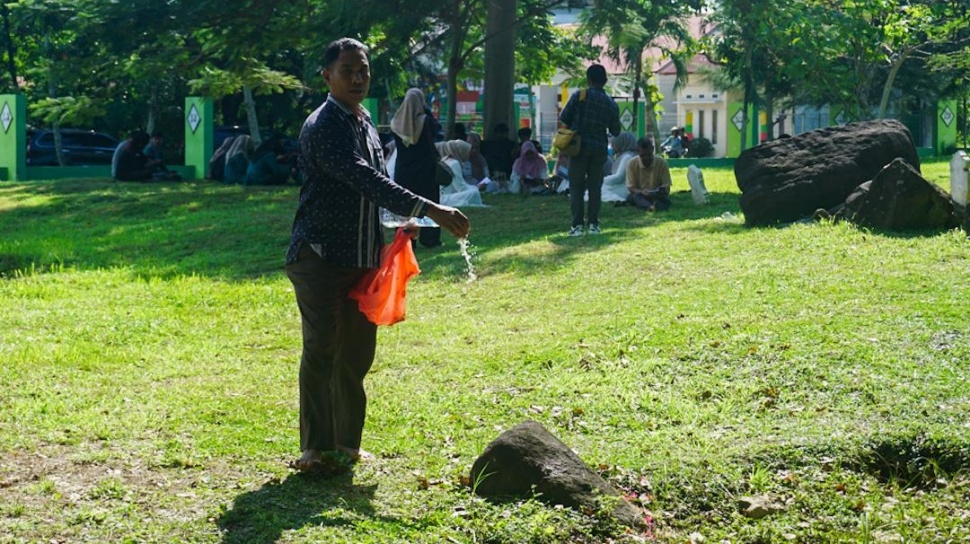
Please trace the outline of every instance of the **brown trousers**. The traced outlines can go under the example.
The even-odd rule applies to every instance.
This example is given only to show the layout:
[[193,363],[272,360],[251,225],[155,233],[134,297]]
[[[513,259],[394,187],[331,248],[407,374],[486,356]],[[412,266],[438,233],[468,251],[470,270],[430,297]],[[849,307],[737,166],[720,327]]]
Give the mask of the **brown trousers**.
[[365,419],[366,399],[363,381],[373,362],[376,344],[376,327],[359,311],[357,302],[348,297],[349,292],[368,269],[335,267],[324,262],[306,243],[298,255],[298,261],[286,266],[287,274],[294,287],[302,319],[303,348],[299,373],[301,450],[333,451],[336,447],[359,449]]

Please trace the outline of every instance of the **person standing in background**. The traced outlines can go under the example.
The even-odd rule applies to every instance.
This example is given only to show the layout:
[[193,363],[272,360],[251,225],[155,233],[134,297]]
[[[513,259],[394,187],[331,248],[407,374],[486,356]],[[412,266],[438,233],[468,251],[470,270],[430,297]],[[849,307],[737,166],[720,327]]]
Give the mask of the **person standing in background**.
[[[420,89],[413,88],[408,90],[402,103],[392,119],[390,125],[395,143],[396,155],[394,174],[396,183],[433,202],[438,203],[440,198],[440,189],[435,176],[439,155],[435,147],[435,139],[441,127],[425,103],[424,93]],[[418,240],[422,246],[432,247],[441,246],[441,231],[437,228],[422,228]]]
[[[620,134],[619,109],[615,102],[604,90],[608,75],[602,65],[594,64],[587,69],[587,87],[585,98],[581,98],[581,91],[575,91],[570,97],[560,116],[560,122],[569,128],[578,131],[581,137],[580,152],[569,160],[569,182],[571,217],[571,227],[568,236],[583,236],[584,225],[588,225],[588,234],[600,234],[599,215],[601,204],[601,192],[608,147],[607,131],[614,136]],[[587,214],[584,200],[587,190],[589,195]]]

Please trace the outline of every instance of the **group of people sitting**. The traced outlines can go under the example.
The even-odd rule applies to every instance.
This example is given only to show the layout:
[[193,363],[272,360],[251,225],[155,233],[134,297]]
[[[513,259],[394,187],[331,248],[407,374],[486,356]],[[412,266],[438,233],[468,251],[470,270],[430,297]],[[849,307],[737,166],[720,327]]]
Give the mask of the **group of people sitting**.
[[[281,139],[274,137],[268,139],[257,147],[249,135],[241,135],[226,138],[212,156],[209,165],[209,178],[229,184],[254,185],[284,185],[292,178],[300,181],[294,153],[284,153]],[[182,177],[167,166],[163,156],[163,134],[155,132],[150,137],[146,132],[137,131],[117,146],[112,159],[112,178],[122,181],[179,181]]]
[[297,166],[295,153],[285,153],[280,138],[272,137],[256,146],[250,135],[227,136],[210,160],[209,178],[228,184],[251,185],[285,185],[292,177],[299,182],[299,172]]
[[[456,139],[440,141],[441,127],[425,105],[423,92],[411,88],[391,123],[393,138],[386,147],[390,175],[404,186],[439,203],[455,207],[484,206],[480,192],[547,194],[568,191],[568,156],[558,155],[551,177],[539,142],[532,140],[531,128],[518,130],[519,141],[509,140],[507,124],[497,124],[489,140],[484,141],[475,132],[464,134],[464,126],[456,126]],[[655,155],[653,138],[637,138],[632,132],[622,132],[611,139],[612,154],[607,160],[602,188],[602,201],[654,211],[668,210],[671,181],[668,165],[663,157]],[[280,138],[270,138],[257,147],[249,135],[227,137],[211,157],[209,178],[229,184],[252,185],[283,185],[293,178],[299,181],[295,154],[285,154]],[[162,155],[163,135],[137,131],[117,147],[112,162],[112,177],[126,181],[180,180],[179,175],[166,166]],[[684,156],[683,129],[675,127],[660,147],[670,157]],[[440,230],[423,228],[422,243],[429,246],[440,245]]]
[[117,146],[112,157],[111,170],[112,179],[123,181],[178,181],[182,179],[180,175],[168,168],[163,157],[163,135],[157,131],[151,135],[143,131],[137,131]]

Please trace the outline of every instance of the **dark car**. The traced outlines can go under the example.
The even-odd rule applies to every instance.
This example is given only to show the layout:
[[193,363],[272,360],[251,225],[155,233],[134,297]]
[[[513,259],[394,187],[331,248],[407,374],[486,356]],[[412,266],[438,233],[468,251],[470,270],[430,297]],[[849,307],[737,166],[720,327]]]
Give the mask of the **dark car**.
[[[60,130],[62,145],[62,151],[67,165],[110,165],[115,150],[121,141],[110,135],[89,130],[64,128]],[[54,143],[54,132],[49,130],[29,130],[27,140],[27,165],[32,166],[58,166]]]

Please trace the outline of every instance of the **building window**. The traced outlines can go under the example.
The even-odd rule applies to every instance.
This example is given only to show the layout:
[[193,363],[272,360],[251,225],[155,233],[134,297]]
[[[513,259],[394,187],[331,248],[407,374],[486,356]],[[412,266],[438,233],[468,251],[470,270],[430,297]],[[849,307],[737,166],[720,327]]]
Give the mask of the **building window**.
[[698,128],[697,132],[696,137],[705,137],[705,110],[699,110],[698,115]]
[[829,109],[828,104],[818,108],[809,106],[796,106],[794,116],[793,129],[794,127],[794,134],[800,134],[812,130],[829,126]]
[[712,110],[711,121],[712,126],[710,139],[713,145],[717,143],[718,127],[718,110],[714,109],[716,110]]

